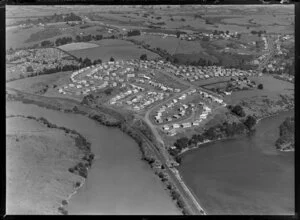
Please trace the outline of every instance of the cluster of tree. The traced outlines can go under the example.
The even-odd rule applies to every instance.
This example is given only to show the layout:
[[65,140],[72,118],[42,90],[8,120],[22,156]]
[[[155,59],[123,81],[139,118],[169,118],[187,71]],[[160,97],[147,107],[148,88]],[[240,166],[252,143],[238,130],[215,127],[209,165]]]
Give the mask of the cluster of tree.
[[[94,40],[102,40],[103,38],[103,36],[98,34],[97,35],[93,35],[89,34],[90,35],[86,35],[80,36],[81,35],[76,35],[75,40],[77,42],[88,42]],[[63,37],[61,38],[57,38],[55,42],[55,45],[58,46],[64,45],[70,43],[72,43],[74,41],[72,37]],[[39,44],[43,47],[50,47],[54,46],[54,43],[48,40],[44,40],[46,41],[43,41]],[[115,38],[115,36],[113,35],[109,37],[107,38]]]
[[165,22],[157,22],[156,25],[165,25]]
[[214,30],[213,33],[213,35],[218,35],[225,34],[223,33],[229,34],[229,31],[223,32],[225,31],[219,30]]
[[141,35],[141,34],[140,30],[131,30],[127,32],[127,35],[128,37],[133,36],[137,36]]
[[295,126],[295,122],[294,117],[287,117],[284,121],[280,126],[279,128],[280,132],[280,136],[285,136],[292,135],[294,134]]
[[82,36],[78,35],[77,34],[75,38],[76,42],[88,42],[94,40],[102,40],[103,38],[103,36],[98,34],[97,35],[93,35],[89,34],[90,35],[84,35]]
[[256,122],[256,118],[250,115],[249,114],[244,122],[244,124],[249,130],[253,130],[254,125],[255,127]]
[[253,30],[252,29],[251,34],[255,35],[256,33],[260,38],[261,34],[266,34],[266,33],[265,29],[263,32],[263,30],[257,31]]
[[146,54],[142,54],[140,57],[140,60],[147,60],[147,55]]
[[169,149],[169,153],[173,156],[175,157],[177,162],[181,162],[177,155],[182,151],[180,150],[187,148],[197,146],[198,143],[202,143],[205,140],[215,140],[220,138],[233,137],[234,135],[238,135],[245,134],[249,129],[250,127],[252,130],[253,124],[253,118],[251,115],[250,118],[243,123],[238,123],[234,122],[229,124],[228,122],[224,122],[223,124],[219,124],[215,126],[211,127],[203,132],[202,134],[195,134],[190,138],[185,137],[177,139],[173,145],[177,148],[171,149]]
[[263,84],[260,84],[256,87],[261,90],[263,89]]
[[108,88],[104,90],[104,93],[107,95],[111,95],[114,89],[112,88]]
[[101,64],[102,62],[103,61],[99,58],[100,59],[96,59],[92,61],[90,60],[92,59],[87,58],[87,57],[83,59],[81,57],[77,60],[82,64],[80,64],[80,68],[81,68],[93,65]]
[[86,56],[86,58],[82,60],[81,65],[84,67],[91,66],[92,65],[92,61],[88,58]]
[[68,211],[63,207],[58,207],[58,209],[59,213],[60,213],[64,215],[68,215]]
[[210,60],[202,58],[198,58],[200,59],[197,61],[191,61],[189,64],[193,66],[207,66],[218,65],[218,63],[216,62],[214,62]]
[[202,15],[196,14],[194,16],[195,19],[200,18],[202,18]]
[[295,124],[294,117],[287,117],[284,121],[279,127],[280,135],[279,139],[276,141],[275,145],[276,145],[278,149],[293,148],[295,147],[294,133],[295,131]]
[[45,40],[41,42],[41,47],[53,47],[54,45],[54,43],[49,40]]
[[69,168],[69,172],[77,174],[80,176],[84,177],[82,178],[87,178],[88,170],[88,164],[85,164],[81,162],[79,163],[73,167],[71,168]]
[[76,15],[75,14],[71,12],[71,13],[66,15],[63,19],[65,22],[72,21],[82,21],[81,17]]
[[229,105],[228,104],[228,109],[234,114],[240,117],[245,117],[246,115],[244,110],[242,106],[238,105],[233,106]]
[[34,71],[32,66],[27,66],[26,69],[27,72],[33,72]]
[[73,42],[73,41],[72,37],[63,37],[61,38],[57,38],[55,41],[55,45],[58,46],[66,44]]
[[[42,70],[38,72],[34,72],[33,68],[30,66],[27,67],[27,72],[31,72],[26,76],[31,77],[33,77],[39,75],[43,75],[50,74],[62,71],[73,71],[78,69],[82,67],[82,66],[70,64],[68,65],[61,66],[57,66],[54,68],[45,68],[44,66],[43,70]],[[21,74],[20,78],[24,78],[23,74],[22,76]]]

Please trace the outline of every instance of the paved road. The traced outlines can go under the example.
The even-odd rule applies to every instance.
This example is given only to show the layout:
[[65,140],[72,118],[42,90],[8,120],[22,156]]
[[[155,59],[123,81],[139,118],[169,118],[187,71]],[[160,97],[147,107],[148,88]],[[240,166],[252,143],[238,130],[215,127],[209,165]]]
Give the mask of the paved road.
[[273,39],[271,39],[267,38],[268,44],[268,51],[267,56],[259,65],[257,69],[258,71],[262,71],[264,68],[269,62],[273,57],[275,55],[276,51],[276,44],[278,40],[277,39],[274,43]]

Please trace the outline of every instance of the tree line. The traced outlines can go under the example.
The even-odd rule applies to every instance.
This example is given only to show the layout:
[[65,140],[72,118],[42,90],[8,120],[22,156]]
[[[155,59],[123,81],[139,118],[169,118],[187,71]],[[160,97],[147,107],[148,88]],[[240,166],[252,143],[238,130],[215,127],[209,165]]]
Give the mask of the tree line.
[[78,35],[77,34],[74,40],[72,37],[64,37],[58,38],[53,42],[49,40],[45,40],[40,43],[40,46],[43,47],[48,47],[59,46],[74,42],[87,42],[95,40],[95,41],[105,39],[113,39],[116,37],[113,35],[109,37],[103,37],[103,35],[97,34],[98,35],[94,35],[88,34],[90,35],[84,35],[82,36]]
[[[171,147],[168,151],[174,157],[177,162],[180,163],[180,158],[176,156],[184,149],[198,146],[198,144],[204,142],[206,139],[211,141],[235,136],[236,135],[240,135],[245,134],[249,132],[254,132],[254,127],[256,123],[256,119],[253,115],[249,115],[244,119],[239,122],[235,122],[231,123],[225,122],[223,124],[219,124],[211,127],[200,134],[194,134],[191,138],[183,137],[176,140],[173,145],[177,148],[172,149]],[[245,117],[246,115],[242,107],[238,105],[231,108],[233,113],[241,117]]]

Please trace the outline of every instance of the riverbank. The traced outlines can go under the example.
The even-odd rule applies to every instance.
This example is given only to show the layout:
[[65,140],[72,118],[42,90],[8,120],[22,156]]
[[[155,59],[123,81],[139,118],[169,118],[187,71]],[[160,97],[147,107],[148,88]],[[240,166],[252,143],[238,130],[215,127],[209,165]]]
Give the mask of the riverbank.
[[[91,166],[93,155],[90,150],[90,144],[82,135],[75,131],[62,127],[57,126],[42,118],[37,118],[32,116],[16,115],[7,115],[7,131],[6,136],[7,142],[8,163],[7,167],[9,171],[7,174],[10,184],[7,191],[8,212],[12,214],[68,214],[65,208],[70,198],[83,184],[85,179],[83,176],[76,174],[73,175],[69,173],[68,168],[75,166],[80,163],[86,163],[86,170]],[[22,142],[22,147],[17,150],[16,149]],[[23,183],[22,187],[16,186],[20,183]],[[17,201],[14,201],[18,193],[19,195]],[[35,200],[39,200],[36,206]],[[85,160],[86,156],[91,159]]]
[[[138,145],[142,154],[142,160],[146,161],[153,170],[156,175],[162,180],[163,184],[169,192],[169,193],[183,214],[191,214],[191,210],[186,207],[184,201],[181,197],[180,191],[177,187],[173,182],[169,175],[167,170],[153,152],[150,146],[149,147],[150,142],[146,141],[146,136],[136,129],[134,124],[127,124],[125,120],[115,118],[105,113],[90,109],[75,102],[71,105],[61,105],[57,106],[57,101],[52,103],[48,101],[47,104],[42,101],[36,96],[30,94],[27,96],[33,96],[29,98],[19,92],[14,90],[14,94],[7,94],[8,100],[20,101],[27,104],[32,104],[37,105],[40,107],[61,111],[68,113],[74,113],[83,115],[88,117],[96,121],[102,125],[119,128],[122,131],[128,135],[133,138]],[[108,113],[111,113],[115,116],[112,111],[108,111]],[[141,127],[137,125],[137,128]]]

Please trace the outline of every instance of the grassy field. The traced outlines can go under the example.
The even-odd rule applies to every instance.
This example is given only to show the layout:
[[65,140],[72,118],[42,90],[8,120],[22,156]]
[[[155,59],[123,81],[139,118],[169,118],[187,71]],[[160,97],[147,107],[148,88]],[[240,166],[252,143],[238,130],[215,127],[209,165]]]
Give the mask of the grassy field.
[[30,35],[30,37],[24,42],[33,42],[40,41],[51,38],[61,35],[62,35],[62,33],[60,29],[56,27],[52,28],[46,28],[39,31]]
[[70,76],[72,72],[68,71],[69,72],[60,72],[52,74],[47,75],[43,75],[32,77],[17,80],[7,83],[6,86],[12,88],[23,91],[36,94],[40,93],[41,89],[47,88],[46,92],[42,95],[55,94],[59,95],[58,91],[57,93],[57,88],[53,88],[54,85],[59,86],[70,82]]
[[63,199],[68,197],[74,190],[74,186],[76,182],[81,182],[83,178],[68,172],[68,168],[73,166],[80,161],[81,152],[74,146],[74,140],[63,131],[56,129],[50,129],[34,120],[17,117],[6,119],[7,131],[6,129],[7,165],[6,169],[7,173],[6,208],[6,213],[11,214],[58,214],[58,209]]
[[19,29],[14,28],[12,29],[6,30],[6,47],[7,49],[12,48],[17,48],[26,47],[33,44],[30,44],[26,42],[25,41],[29,39],[31,35],[36,33],[42,30],[42,28],[40,27],[33,27],[35,28],[21,29],[17,28]]
[[260,77],[249,77],[249,79],[255,81],[257,85],[258,84],[262,83],[263,85],[263,90],[256,89],[234,92],[229,96],[225,96],[225,100],[227,103],[234,104],[238,103],[243,100],[245,99],[258,97],[262,97],[264,96],[272,99],[276,99],[278,98],[280,94],[287,95],[293,95],[294,93],[294,84],[284,81],[276,79],[271,76],[267,75]]
[[103,61],[109,61],[110,57],[112,57],[116,60],[118,60],[139,59],[142,54],[146,54],[148,59],[152,59],[160,57],[158,55],[149,51],[139,47],[129,42],[120,40],[103,40],[99,41],[99,47],[80,50],[78,50],[70,51],[71,54],[79,58],[83,58],[83,59],[87,57],[92,60],[99,59]]
[[100,46],[98,44],[90,43],[81,42],[77,43],[74,43],[66,44],[58,47],[61,49],[65,51],[70,51],[79,50],[93,48]]
[[143,43],[150,45],[151,48],[160,48],[167,51],[168,53],[172,55],[175,53],[190,54],[194,53],[198,53],[204,50],[199,42],[193,41],[188,41],[177,39],[179,38],[171,37],[163,38],[159,36],[153,36],[146,35],[142,36],[139,36],[129,37]]

